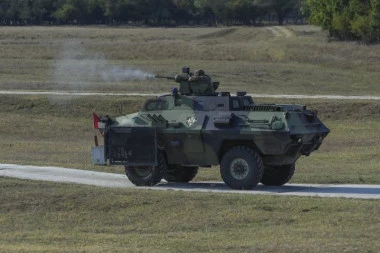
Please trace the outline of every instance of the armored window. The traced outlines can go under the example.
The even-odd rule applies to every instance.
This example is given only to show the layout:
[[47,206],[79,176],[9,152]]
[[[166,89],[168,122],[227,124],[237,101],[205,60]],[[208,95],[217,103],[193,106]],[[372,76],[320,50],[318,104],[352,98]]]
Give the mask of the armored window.
[[144,111],[149,111],[166,110],[167,108],[167,103],[166,101],[158,100],[154,100],[147,102],[144,108]]
[[232,108],[233,110],[237,110],[240,109],[240,105],[239,100],[235,99],[232,99]]
[[249,100],[250,99],[243,99],[243,103],[244,107],[247,106],[249,106],[251,104]]

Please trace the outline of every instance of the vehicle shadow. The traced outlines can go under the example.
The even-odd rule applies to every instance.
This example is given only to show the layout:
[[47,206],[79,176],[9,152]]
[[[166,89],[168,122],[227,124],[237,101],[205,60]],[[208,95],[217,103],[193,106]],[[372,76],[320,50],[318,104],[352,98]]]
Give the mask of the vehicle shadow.
[[352,197],[358,195],[369,195],[368,198],[380,198],[380,185],[350,185],[346,184],[338,185],[337,184],[331,185],[309,184],[288,184],[281,186],[267,186],[260,184],[255,188],[251,190],[234,190],[230,188],[222,182],[201,182],[179,183],[171,183],[163,182],[155,187],[167,189],[189,191],[212,192],[228,192],[259,194],[276,194],[283,195],[316,196],[326,196],[331,195],[331,197]]

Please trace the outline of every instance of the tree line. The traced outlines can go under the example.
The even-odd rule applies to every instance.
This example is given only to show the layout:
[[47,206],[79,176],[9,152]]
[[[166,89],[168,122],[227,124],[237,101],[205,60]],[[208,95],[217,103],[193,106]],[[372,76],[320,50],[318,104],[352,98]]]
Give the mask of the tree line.
[[215,26],[220,25],[258,25],[267,24],[302,23],[306,20],[328,30],[330,37],[342,40],[358,40],[367,43],[380,42],[380,0],[0,0],[0,25],[92,25],[96,24],[111,25],[121,25],[125,24],[136,25],[160,26],[199,25]]
[[82,25],[102,24],[111,25],[129,24],[136,25],[168,26],[185,25],[253,25],[260,24],[264,22],[283,24],[287,18],[292,22],[296,22],[299,18],[299,0],[0,0],[0,24],[5,25],[71,25],[75,24]]
[[303,7],[303,11],[309,18],[311,23],[317,24],[328,31],[331,37],[341,40],[358,40],[367,43],[376,42],[380,42],[380,0],[305,0]]

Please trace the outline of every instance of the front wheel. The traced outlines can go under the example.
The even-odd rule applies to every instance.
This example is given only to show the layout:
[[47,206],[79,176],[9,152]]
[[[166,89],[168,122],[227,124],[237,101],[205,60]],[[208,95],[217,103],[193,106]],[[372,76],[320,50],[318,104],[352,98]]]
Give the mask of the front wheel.
[[167,166],[166,160],[164,154],[160,151],[158,151],[157,155],[158,165],[156,166],[125,166],[125,171],[128,178],[131,182],[137,186],[152,186],[158,184],[164,176],[166,172]]
[[263,176],[261,180],[261,183],[265,185],[272,186],[280,186],[286,184],[292,177],[294,173],[295,169],[295,165],[294,163],[292,164],[277,166],[269,166],[265,167]]
[[236,146],[227,151],[222,158],[220,165],[220,170],[223,181],[230,187],[234,189],[251,189],[255,187],[260,181],[263,173],[264,168],[262,160],[258,153],[253,150],[253,149],[246,146]]

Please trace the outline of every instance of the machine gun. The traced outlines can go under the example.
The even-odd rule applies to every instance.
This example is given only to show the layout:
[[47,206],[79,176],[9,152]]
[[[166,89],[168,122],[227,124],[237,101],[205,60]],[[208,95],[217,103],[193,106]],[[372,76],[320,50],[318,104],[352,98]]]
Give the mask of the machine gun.
[[178,83],[185,82],[187,82],[190,77],[193,76],[193,73],[190,72],[190,68],[188,67],[183,67],[182,70],[182,75],[177,75],[174,77],[166,76],[156,75],[155,78],[160,78],[164,79],[173,80]]
[[185,82],[187,82],[189,78],[188,76],[184,75],[176,75],[175,77],[167,76],[156,75],[155,78],[159,78],[164,79],[173,80],[178,83]]

